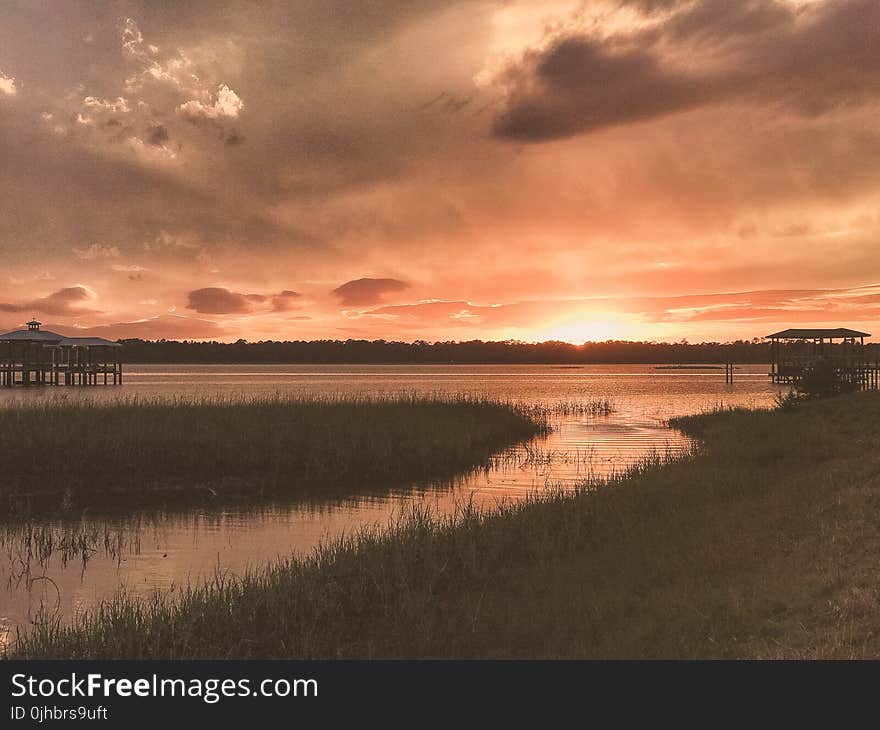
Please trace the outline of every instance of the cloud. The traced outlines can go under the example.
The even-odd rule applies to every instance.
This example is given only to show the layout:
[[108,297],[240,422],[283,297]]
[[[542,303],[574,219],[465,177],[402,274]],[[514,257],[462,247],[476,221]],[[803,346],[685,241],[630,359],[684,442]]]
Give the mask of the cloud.
[[117,99],[110,101],[92,96],[85,96],[82,103],[84,108],[88,109],[92,109],[113,114],[128,114],[131,110],[126,99],[122,97],[117,97]]
[[231,291],[221,287],[207,287],[189,292],[187,308],[205,314],[241,314],[248,313],[252,310],[254,302],[253,295],[247,295]]
[[130,92],[141,94],[146,83],[157,83],[170,88],[183,96],[185,100],[176,107],[177,113],[185,119],[196,122],[206,120],[219,121],[238,118],[244,107],[244,101],[227,83],[212,83],[205,72],[191,56],[191,52],[180,48],[164,60],[160,60],[160,46],[146,43],[137,22],[132,18],[127,18],[122,25],[122,45],[124,53],[140,71],[126,79],[126,87]]
[[288,311],[295,307],[297,300],[301,297],[300,293],[290,290],[285,290],[271,297],[272,307],[273,311],[278,312]]
[[[125,8],[134,14],[120,22],[120,6],[86,13],[78,3],[66,4],[39,50],[24,41],[43,23],[38,9],[20,4],[0,29],[5,68],[26,68],[39,107],[28,110],[37,120],[7,115],[0,122],[0,189],[19,189],[17,215],[0,220],[0,240],[23,239],[16,251],[55,256],[86,240],[114,240],[122,256],[165,231],[199,242],[190,259],[204,250],[213,260],[194,275],[220,267],[212,263],[242,244],[265,251],[259,266],[273,267],[282,259],[285,273],[297,271],[291,258],[330,246],[335,234],[296,210],[283,222],[277,212],[289,203],[310,205],[337,189],[361,190],[410,164],[412,146],[427,144],[407,115],[370,108],[384,82],[364,65],[369,56],[393,41],[396,35],[457,4],[448,0],[427,0],[416,7],[398,0],[385,0],[365,8],[337,0],[315,5],[269,0],[258,15],[240,0],[229,0],[223,13],[213,13],[209,3],[197,1],[185,7],[134,2]],[[150,268],[172,257],[175,271],[186,265],[183,252],[161,243],[150,254]],[[400,87],[391,105],[406,104],[411,89]],[[336,230],[353,224],[340,217]],[[191,289],[211,283],[200,279]]]
[[191,235],[183,234],[173,234],[163,229],[151,240],[144,241],[143,247],[145,251],[160,252],[158,251],[197,252],[203,248],[202,244]]
[[144,272],[148,270],[146,267],[134,264],[114,264],[110,267],[113,271],[127,274],[128,281],[142,281],[144,278]]
[[136,68],[136,72],[126,79],[125,86],[130,93],[139,93],[146,82],[158,82],[182,89],[201,89],[201,81],[194,64],[185,51],[178,49],[163,61],[156,60],[161,48],[157,45],[146,43],[137,21],[129,17],[123,21],[121,29],[122,50],[129,62]]
[[162,124],[156,124],[150,128],[146,137],[148,144],[155,146],[161,146],[166,142],[170,140],[170,135],[166,126]]
[[556,312],[570,310],[573,304],[578,307],[577,300],[568,300],[528,301],[499,304],[477,304],[467,301],[432,300],[409,304],[389,305],[365,312],[365,316],[376,317],[395,322],[406,328],[412,329],[441,327],[464,328],[489,327],[528,327],[542,321]]
[[[744,308],[786,318],[827,309],[844,324],[849,316],[840,304],[728,295],[708,302],[622,300],[622,294],[671,294],[853,286],[880,279],[879,144],[875,3],[835,1],[604,0],[600,2],[507,0],[472,3],[450,0],[303,3],[265,0],[258,13],[244,0],[223,0],[221,13],[207,0],[158,4],[128,0],[106,4],[59,3],[49,24],[39,3],[10,3],[0,27],[0,68],[16,76],[17,97],[0,96],[0,186],[15,213],[0,217],[5,301],[28,319],[28,301],[75,281],[87,281],[100,292],[100,304],[83,299],[77,306],[105,310],[88,323],[132,323],[176,304],[182,314],[190,291],[226,287],[225,313],[198,316],[228,322],[230,336],[283,338],[292,315],[313,317],[292,327],[300,338],[355,333],[370,337],[530,336],[552,318],[596,308],[632,319],[620,333],[637,337],[712,337],[764,329],[742,318]],[[369,273],[412,284],[409,290],[347,280]],[[363,311],[431,298],[448,302],[364,316]],[[113,265],[149,268],[137,284]],[[553,145],[498,143],[563,138]],[[191,101],[196,124],[177,111]],[[493,85],[474,86],[483,68]],[[43,268],[58,281],[34,281]],[[587,292],[615,302],[579,299]],[[874,305],[851,302],[862,313]]]
[[178,113],[187,120],[195,122],[206,120],[236,119],[244,107],[244,103],[233,90],[225,84],[221,84],[214,95],[206,102],[195,99],[187,101],[178,107]]
[[[145,166],[164,168],[186,162],[181,155],[184,149],[196,156],[198,148],[217,145],[216,138],[232,146],[244,139],[242,134],[225,128],[224,122],[238,118],[245,102],[226,84],[218,81],[214,74],[216,63],[200,49],[171,48],[164,52],[158,45],[147,43],[135,19],[127,18],[116,31],[114,43],[121,44],[122,69],[117,67],[115,77],[77,83],[71,91],[55,95],[53,107],[41,113],[42,120],[52,132],[85,149]],[[209,121],[213,132],[208,135],[184,121]],[[105,96],[94,92],[96,88],[112,92]],[[109,38],[100,37],[102,42],[110,42]]]
[[805,118],[880,98],[880,57],[874,50],[880,42],[880,6],[872,0],[843,0],[810,4],[797,10],[780,0],[755,0],[747,3],[707,0],[686,5],[656,23],[606,36],[576,29],[560,32],[543,47],[526,52],[520,61],[508,67],[496,80],[505,95],[504,105],[492,122],[495,137],[531,142],[552,140],[735,100],[763,104],[778,104]]
[[232,129],[226,134],[224,138],[224,142],[226,145],[233,146],[241,144],[247,139],[236,130]]
[[73,248],[73,251],[79,259],[88,260],[103,258],[115,258],[119,256],[120,252],[118,247],[114,245],[106,245],[93,243],[86,248]]
[[493,131],[496,136],[527,141],[539,141],[561,138],[619,123],[637,121],[684,109],[706,101],[708,95],[716,92],[707,81],[694,77],[680,76],[666,70],[653,54],[639,48],[620,53],[607,49],[602,42],[582,37],[567,37],[558,40],[547,50],[530,56],[523,66],[510,73],[513,85],[504,111],[494,120]]
[[97,313],[97,310],[86,309],[83,305],[97,298],[96,294],[90,288],[82,285],[78,285],[61,289],[45,297],[34,300],[29,305],[38,311],[48,314],[61,315],[72,315]]
[[337,297],[343,306],[365,306],[377,304],[383,301],[386,294],[407,289],[410,285],[405,282],[391,278],[362,278],[347,282],[333,290],[333,294]]
[[118,322],[90,327],[74,328],[53,325],[48,327],[68,336],[87,336],[102,337],[113,340],[130,338],[149,339],[218,339],[229,335],[228,329],[213,321],[171,314],[166,314],[132,321]]
[[0,70],[0,94],[8,96],[15,96],[17,93],[16,81],[14,77],[7,76]]
[[144,45],[144,39],[136,21],[131,18],[126,18],[123,23],[121,31],[122,43],[123,48],[128,55],[137,58],[141,58],[146,56]]
[[223,287],[207,287],[189,292],[187,308],[205,314],[247,314],[263,311],[283,312],[293,308],[295,300],[299,298],[300,294],[291,290],[284,290],[276,294],[246,294],[235,292]]
[[497,305],[477,304],[466,301],[430,301],[379,307],[363,314],[409,329],[425,331],[436,327],[482,329],[514,328],[528,330],[562,317],[572,321],[622,317],[641,322],[658,324],[719,323],[751,326],[755,329],[750,336],[763,336],[765,323],[792,324],[866,322],[880,319],[880,284],[861,287],[828,289],[788,289],[657,297],[614,297],[511,302]]
[[7,312],[39,312],[59,316],[70,316],[100,313],[83,305],[97,298],[94,291],[82,284],[58,290],[46,296],[21,303],[0,303],[0,311]]

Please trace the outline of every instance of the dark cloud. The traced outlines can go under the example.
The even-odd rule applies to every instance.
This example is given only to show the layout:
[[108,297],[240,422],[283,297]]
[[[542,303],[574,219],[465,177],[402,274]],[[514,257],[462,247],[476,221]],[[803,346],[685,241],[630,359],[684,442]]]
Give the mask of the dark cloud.
[[275,312],[287,311],[293,307],[295,302],[301,295],[293,290],[284,290],[276,294],[240,293],[221,287],[207,287],[189,292],[187,308],[205,314],[246,314],[265,310],[267,305]]
[[541,49],[527,52],[521,62],[509,68],[500,80],[507,90],[505,106],[495,117],[492,130],[496,137],[533,142],[564,138],[611,126],[636,122],[735,99],[763,104],[776,103],[808,117],[842,106],[849,106],[880,98],[880,55],[874,51],[880,42],[880,5],[870,0],[843,0],[816,4],[798,11],[777,0],[756,0],[747,3],[705,0],[691,4],[655,26],[626,35],[600,37],[581,32],[562,33]]
[[708,80],[677,74],[664,68],[659,58],[649,51],[638,48],[618,52],[599,41],[584,37],[567,37],[557,40],[548,50],[530,55],[523,66],[508,74],[514,78],[514,88],[501,115],[495,119],[493,129],[496,136],[529,141],[540,141],[566,137],[618,123],[637,121],[684,109],[707,101],[708,97],[720,95],[720,91]]
[[189,292],[187,308],[203,314],[242,314],[251,312],[255,301],[254,297],[259,295],[247,295],[231,291],[221,287],[208,287]]
[[147,142],[154,146],[160,146],[164,143],[170,140],[170,135],[166,126],[161,124],[156,124],[149,129],[147,136]]
[[333,294],[339,298],[341,304],[345,306],[367,306],[377,304],[382,302],[386,294],[407,289],[410,285],[405,282],[391,278],[363,278],[347,282],[333,290]]
[[62,316],[99,313],[99,311],[83,306],[95,298],[95,294],[83,285],[64,288],[42,297],[18,304],[14,303],[0,303],[0,311],[7,312],[31,312]]
[[278,312],[288,311],[296,306],[297,300],[301,297],[300,293],[290,290],[285,290],[271,297],[273,311]]
[[226,145],[233,146],[241,144],[247,139],[235,129],[234,129],[226,133],[223,140]]

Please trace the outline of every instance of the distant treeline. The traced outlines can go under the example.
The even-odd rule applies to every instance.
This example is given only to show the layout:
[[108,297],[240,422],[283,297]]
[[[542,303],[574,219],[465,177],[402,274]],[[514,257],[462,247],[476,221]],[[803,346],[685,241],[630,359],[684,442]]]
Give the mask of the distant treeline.
[[249,342],[240,339],[236,343],[124,339],[124,361],[136,363],[163,363],[222,364],[226,363],[271,364],[548,364],[657,363],[661,364],[741,362],[759,363],[770,362],[770,345],[761,340],[690,344],[685,341],[674,343],[617,341],[596,342],[577,345],[554,341],[539,343],[511,341],[423,342],[369,341],[365,340],[273,341]]

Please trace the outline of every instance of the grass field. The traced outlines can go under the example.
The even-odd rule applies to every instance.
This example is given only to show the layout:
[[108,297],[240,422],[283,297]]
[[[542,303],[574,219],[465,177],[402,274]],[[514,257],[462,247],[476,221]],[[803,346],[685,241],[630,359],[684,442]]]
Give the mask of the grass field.
[[880,393],[864,393],[801,404],[785,411],[730,411],[680,419],[675,424],[703,441],[695,455],[673,463],[652,460],[604,486],[588,485],[575,495],[557,495],[487,515],[465,508],[454,519],[440,520],[419,512],[386,529],[328,546],[309,559],[286,561],[240,580],[219,578],[211,585],[194,589],[176,601],[143,602],[119,596],[68,630],[47,623],[17,645],[17,656],[74,658],[339,657],[880,657],[880,449]]
[[0,509],[12,515],[60,509],[105,508],[115,504],[130,509],[168,502],[282,495],[296,497],[364,494],[427,480],[443,480],[484,464],[494,452],[546,430],[546,418],[508,404],[473,398],[311,399],[274,397],[236,400],[131,400],[114,403],[35,404],[0,410]]

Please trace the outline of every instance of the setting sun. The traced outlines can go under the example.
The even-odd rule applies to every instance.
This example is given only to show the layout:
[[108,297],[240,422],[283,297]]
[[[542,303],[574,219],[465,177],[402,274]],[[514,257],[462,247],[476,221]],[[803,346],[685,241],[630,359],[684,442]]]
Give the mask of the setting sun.
[[594,320],[583,318],[576,318],[556,323],[543,328],[536,329],[532,338],[535,341],[559,341],[574,344],[580,344],[591,341],[596,342],[615,339],[623,336],[623,330],[620,324],[608,321]]

